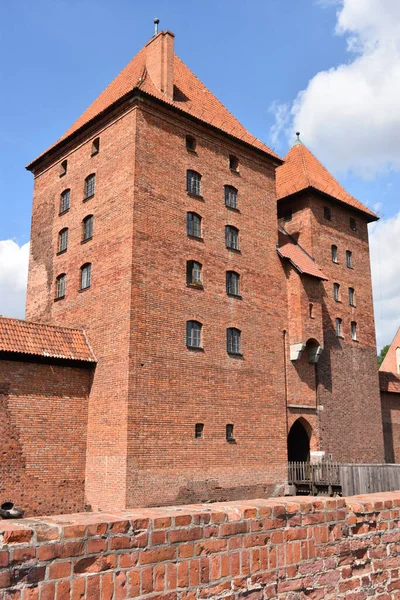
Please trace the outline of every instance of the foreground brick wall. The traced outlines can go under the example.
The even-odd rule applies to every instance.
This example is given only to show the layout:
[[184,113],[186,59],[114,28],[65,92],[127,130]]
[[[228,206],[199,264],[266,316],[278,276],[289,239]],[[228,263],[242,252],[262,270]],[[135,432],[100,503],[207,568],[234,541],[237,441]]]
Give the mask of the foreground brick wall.
[[118,600],[141,597],[150,600],[193,600],[203,598],[262,600],[268,598],[344,598],[351,600],[400,598],[400,492],[337,499],[298,497],[219,504],[147,509],[111,514],[100,513],[68,515],[15,522],[0,521],[0,600],[72,600],[85,599]]

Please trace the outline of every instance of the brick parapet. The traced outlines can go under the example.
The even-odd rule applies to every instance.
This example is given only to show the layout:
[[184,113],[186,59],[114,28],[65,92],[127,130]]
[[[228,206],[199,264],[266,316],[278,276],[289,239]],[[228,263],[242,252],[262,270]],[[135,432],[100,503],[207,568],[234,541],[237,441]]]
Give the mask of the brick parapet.
[[376,598],[398,598],[400,593],[400,492],[345,498],[298,497],[135,510],[116,513],[93,513],[66,515],[0,523],[0,600],[71,600],[97,598],[112,600],[142,597],[149,600],[189,600],[213,598],[259,600],[270,598],[344,598],[358,600],[372,596]]

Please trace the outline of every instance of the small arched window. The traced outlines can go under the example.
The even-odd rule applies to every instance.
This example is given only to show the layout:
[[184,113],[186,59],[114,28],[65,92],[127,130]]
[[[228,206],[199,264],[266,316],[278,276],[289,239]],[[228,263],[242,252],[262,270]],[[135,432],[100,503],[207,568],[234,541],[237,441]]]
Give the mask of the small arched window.
[[187,192],[190,194],[197,196],[201,196],[201,175],[198,173],[192,170],[188,170],[187,173]]
[[224,187],[225,193],[225,205],[230,208],[237,209],[237,196],[238,190],[234,187],[229,185],[225,185]]
[[61,162],[59,170],[59,176],[61,177],[65,176],[67,172],[68,162],[69,161],[65,160]]
[[93,235],[93,215],[89,215],[84,218],[82,222],[83,226],[83,241],[87,241],[91,239]]
[[196,148],[196,138],[191,135],[186,135],[186,146],[187,150],[194,152],[195,152]]
[[341,318],[337,318],[335,319],[336,335],[338,337],[342,337],[342,320]]
[[68,228],[64,228],[59,232],[58,241],[58,252],[60,253],[66,251],[68,246]]
[[91,156],[93,156],[99,153],[100,145],[100,138],[98,137],[93,140],[91,150]]
[[202,218],[197,213],[191,212],[187,212],[187,235],[198,238],[201,238],[201,222]]
[[333,285],[333,289],[334,299],[337,303],[338,302],[340,301],[340,284],[335,282]]
[[96,175],[94,174],[90,174],[85,180],[85,190],[84,188],[85,199],[88,199],[94,195],[95,191],[95,187]]
[[70,209],[70,189],[66,189],[61,193],[60,198],[60,215]]
[[338,249],[336,245],[332,245],[331,248],[332,262],[337,263],[338,263]]
[[241,355],[241,330],[234,328],[227,328],[227,353],[235,355]]
[[201,340],[202,324],[196,321],[187,321],[186,328],[186,343],[187,347],[192,348],[201,348]]
[[188,285],[202,285],[202,265],[198,262],[192,260],[188,261],[187,260],[186,279]]
[[56,299],[60,299],[65,297],[66,289],[66,274],[64,273],[59,275],[58,275],[56,279],[56,293],[55,295]]
[[239,167],[239,160],[236,156],[232,155],[230,155],[229,158],[229,167],[231,171],[233,171],[237,172]]
[[353,307],[355,307],[355,292],[354,288],[350,288],[352,287],[348,288],[349,300],[349,305]]
[[226,247],[235,250],[239,250],[239,231],[236,227],[232,226],[225,226]]
[[235,296],[239,296],[240,294],[239,284],[240,280],[240,275],[237,273],[233,271],[227,271],[226,276],[226,290],[227,294]]
[[346,264],[347,268],[352,268],[352,252],[350,250],[346,250]]
[[351,333],[352,339],[353,341],[357,341],[357,323],[353,321],[351,323]]
[[85,290],[91,286],[91,263],[85,263],[81,268],[81,290]]

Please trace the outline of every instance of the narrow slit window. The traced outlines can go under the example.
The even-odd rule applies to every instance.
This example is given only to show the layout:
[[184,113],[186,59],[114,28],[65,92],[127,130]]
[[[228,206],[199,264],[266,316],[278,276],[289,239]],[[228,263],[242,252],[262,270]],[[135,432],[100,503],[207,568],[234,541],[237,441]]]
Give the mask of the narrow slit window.
[[202,285],[202,266],[199,262],[191,260],[187,261],[186,280],[188,285]]
[[95,174],[92,174],[85,178],[85,188],[84,192],[85,196],[85,199],[88,199],[93,196],[95,192],[95,188],[96,178]]
[[352,252],[348,250],[346,252],[346,264],[347,268],[352,268]]
[[353,307],[355,307],[355,292],[354,288],[350,288],[352,287],[348,288],[349,300],[349,305]]
[[239,160],[236,156],[232,155],[230,155],[229,158],[229,167],[231,171],[237,172],[239,168]]
[[187,150],[194,152],[196,151],[196,139],[191,135],[186,135],[186,146]]
[[192,170],[188,170],[187,173],[187,192],[190,194],[197,196],[201,196],[201,175],[198,173]]
[[337,263],[338,263],[338,249],[336,245],[333,245],[331,246],[332,262]]
[[70,207],[70,189],[66,189],[61,193],[60,200],[60,214],[66,212]]
[[202,326],[200,322],[194,321],[187,321],[186,328],[186,343],[187,347],[192,348],[201,348],[201,338]]
[[234,328],[227,328],[227,353],[235,355],[241,355],[241,330]]
[[66,274],[60,274],[56,279],[56,299],[60,299],[65,297],[66,289]]
[[66,251],[68,246],[68,228],[63,228],[59,233],[58,253],[62,252]]
[[353,321],[351,323],[351,333],[352,339],[353,341],[357,341],[357,323]]
[[338,337],[342,337],[342,319],[338,318],[337,317],[335,321],[336,329],[336,336]]
[[204,424],[202,423],[196,423],[195,426],[195,437],[196,439],[200,439],[203,438]]
[[59,176],[62,177],[66,175],[67,174],[68,162],[69,161],[65,160],[60,163],[59,174]]
[[310,318],[314,318],[314,305],[313,303],[309,303],[309,316]]
[[232,186],[226,185],[225,186],[225,205],[230,208],[235,209],[237,209],[237,189]]
[[239,250],[239,231],[236,227],[230,226],[225,226],[226,247],[230,249]]
[[334,299],[337,302],[341,301],[340,300],[340,286],[338,283],[334,283],[333,285]]
[[98,137],[93,140],[91,150],[91,156],[93,156],[99,153],[100,147],[100,138]]
[[91,239],[93,236],[93,215],[89,215],[84,218],[82,222],[83,224],[83,241],[87,241]]
[[229,441],[234,441],[234,425],[232,424],[227,424],[226,427],[226,440]]
[[81,288],[79,289],[83,290],[87,289],[91,287],[91,281],[92,275],[91,270],[91,263],[85,263],[81,268]]
[[239,274],[233,271],[228,271],[226,274],[226,291],[228,295],[239,296],[240,294],[239,286],[240,276]]
[[201,238],[201,219],[200,215],[192,212],[187,212],[187,235],[198,238]]

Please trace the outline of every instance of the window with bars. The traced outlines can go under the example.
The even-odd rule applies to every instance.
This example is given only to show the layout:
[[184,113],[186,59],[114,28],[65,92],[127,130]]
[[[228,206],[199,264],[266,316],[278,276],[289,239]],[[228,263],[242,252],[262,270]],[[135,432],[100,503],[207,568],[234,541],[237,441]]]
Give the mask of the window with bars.
[[196,321],[187,321],[186,328],[186,343],[187,347],[192,348],[201,348],[201,340],[202,324]]
[[93,215],[89,215],[84,218],[82,222],[83,226],[83,241],[87,241],[91,239],[93,235]]
[[81,290],[85,290],[91,286],[91,267],[92,267],[91,263],[85,263],[81,268]]
[[237,172],[239,168],[239,160],[236,156],[232,155],[230,155],[229,158],[229,167],[231,171],[233,171]]
[[196,423],[195,426],[195,437],[196,439],[200,439],[203,437],[204,425],[203,423]]
[[227,351],[229,354],[240,355],[241,353],[241,330],[234,328],[227,328]]
[[336,336],[338,337],[342,337],[342,319],[338,318],[336,318],[335,322],[336,332]]
[[226,185],[224,186],[225,194],[225,205],[230,208],[237,209],[237,189],[232,186]]
[[188,285],[202,285],[202,265],[198,262],[192,260],[188,261],[187,260],[186,279]]
[[334,300],[338,302],[340,301],[340,286],[338,283],[334,283],[333,286]]
[[348,250],[346,250],[346,264],[347,268],[352,268],[352,252]]
[[332,245],[331,248],[332,262],[337,263],[338,263],[338,249],[336,245]]
[[350,228],[352,231],[356,231],[357,230],[357,226],[356,219],[354,218],[350,218],[349,221]]
[[196,148],[196,139],[191,135],[186,135],[186,146],[187,150],[194,152],[195,152]]
[[93,196],[95,192],[95,188],[96,176],[95,174],[90,174],[85,180],[85,190],[84,188],[85,199],[88,199]]
[[61,162],[59,170],[59,176],[61,177],[65,176],[67,172],[68,162],[69,161],[65,160]]
[[226,226],[225,229],[226,247],[231,249],[238,250],[239,250],[239,231],[236,227],[230,226]]
[[229,441],[234,441],[234,425],[232,424],[227,424],[226,427],[226,440]]
[[93,156],[99,153],[100,145],[100,138],[98,137],[93,140],[91,150],[91,156]]
[[61,193],[60,198],[60,214],[66,212],[70,207],[70,189],[66,189]]
[[65,275],[64,273],[59,275],[56,279],[56,299],[60,299],[65,297],[66,289],[66,273]]
[[349,305],[353,307],[355,307],[355,292],[354,288],[350,288],[352,287],[348,288],[349,300]]
[[197,213],[189,212],[187,214],[187,235],[199,238],[201,238],[201,217]]
[[357,323],[353,321],[351,323],[351,333],[352,339],[353,341],[357,341]]
[[59,232],[58,241],[58,252],[60,253],[66,251],[68,246],[68,228],[64,228]]
[[192,170],[188,170],[187,173],[187,192],[193,195],[197,196],[201,196],[201,175],[198,173]]
[[331,219],[331,210],[330,208],[325,206],[324,209],[324,217],[325,219],[330,221]]
[[228,271],[226,274],[226,290],[227,294],[235,296],[239,296],[240,294],[239,286],[240,276],[239,274],[233,271]]

